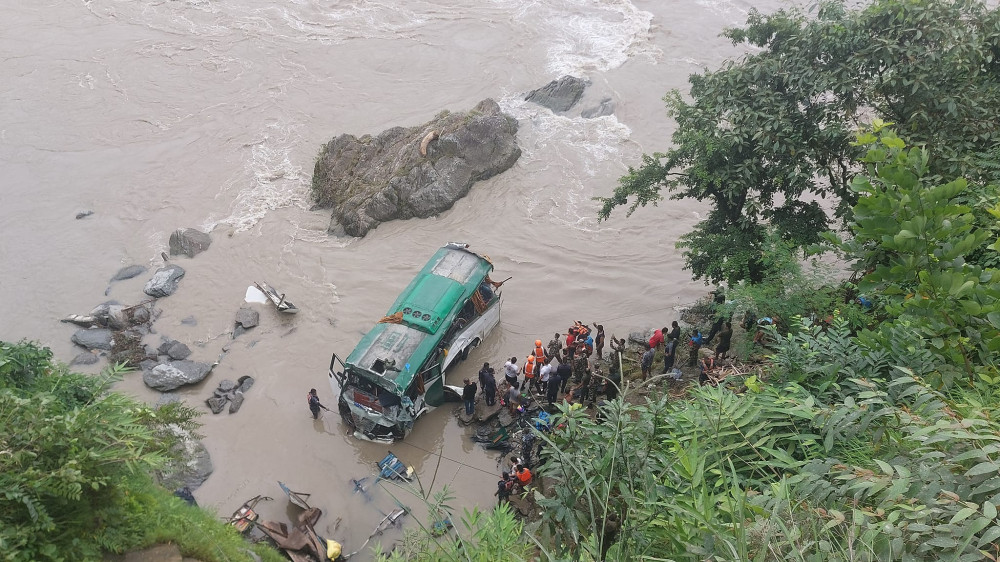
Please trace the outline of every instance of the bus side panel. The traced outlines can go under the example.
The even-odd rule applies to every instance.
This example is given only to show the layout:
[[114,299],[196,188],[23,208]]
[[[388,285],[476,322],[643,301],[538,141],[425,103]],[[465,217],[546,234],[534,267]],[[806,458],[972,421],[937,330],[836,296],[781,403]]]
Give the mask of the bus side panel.
[[434,407],[441,405],[444,401],[444,396],[443,389],[444,379],[439,365],[436,365],[425,373],[425,400],[428,405]]

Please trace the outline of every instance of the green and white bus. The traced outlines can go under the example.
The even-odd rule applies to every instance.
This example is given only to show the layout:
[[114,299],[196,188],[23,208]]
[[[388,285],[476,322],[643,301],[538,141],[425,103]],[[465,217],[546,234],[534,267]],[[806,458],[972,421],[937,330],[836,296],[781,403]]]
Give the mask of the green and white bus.
[[500,322],[501,300],[499,285],[488,277],[494,266],[487,257],[469,250],[467,244],[450,243],[437,251],[396,300],[387,313],[362,339],[345,359],[333,354],[329,370],[330,383],[334,394],[339,394],[338,407],[343,420],[353,428],[358,438],[387,442],[403,438],[410,432],[416,419],[444,401],[445,374],[449,367],[482,342]]

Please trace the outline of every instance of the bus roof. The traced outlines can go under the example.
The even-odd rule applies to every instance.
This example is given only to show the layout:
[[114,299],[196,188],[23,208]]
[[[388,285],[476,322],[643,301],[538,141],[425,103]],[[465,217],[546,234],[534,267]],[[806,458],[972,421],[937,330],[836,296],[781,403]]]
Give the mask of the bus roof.
[[364,336],[345,361],[347,366],[354,367],[357,372],[379,382],[380,386],[400,393],[406,390],[422,365],[435,351],[446,334],[464,302],[476,291],[493,267],[489,260],[457,244],[450,244],[438,250],[398,297],[388,311],[387,316],[402,314],[401,323],[378,323]]

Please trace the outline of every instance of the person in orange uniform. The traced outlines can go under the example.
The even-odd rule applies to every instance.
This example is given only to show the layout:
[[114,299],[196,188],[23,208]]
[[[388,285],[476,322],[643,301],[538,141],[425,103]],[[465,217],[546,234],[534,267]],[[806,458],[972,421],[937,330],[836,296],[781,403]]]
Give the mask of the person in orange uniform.
[[537,392],[541,392],[541,388],[539,385],[540,377],[539,377],[542,366],[546,365],[549,360],[546,353],[541,340],[535,340],[535,346],[532,355],[535,359],[535,366],[536,376],[533,381]]
[[529,355],[522,369],[525,378],[522,382],[520,389],[523,390],[530,388],[530,385],[534,383],[538,369],[534,355]]

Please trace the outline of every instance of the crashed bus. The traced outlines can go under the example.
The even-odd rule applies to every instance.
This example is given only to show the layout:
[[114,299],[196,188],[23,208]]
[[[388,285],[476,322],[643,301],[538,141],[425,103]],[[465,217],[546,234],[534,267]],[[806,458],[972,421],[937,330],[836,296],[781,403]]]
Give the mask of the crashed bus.
[[500,285],[488,277],[494,266],[487,257],[471,251],[466,244],[450,243],[437,251],[398,297],[387,313],[362,339],[345,359],[333,353],[329,370],[330,383],[334,394],[339,394],[338,409],[345,422],[354,429],[356,437],[375,441],[388,442],[405,437],[412,429],[416,419],[445,400],[445,373],[457,360],[466,358],[470,350],[479,345],[500,322],[501,300]]

